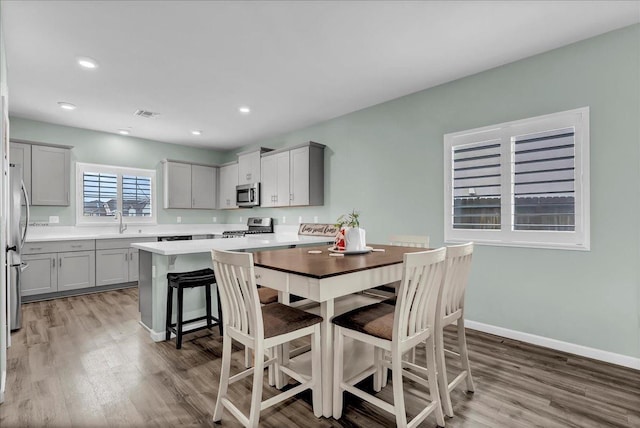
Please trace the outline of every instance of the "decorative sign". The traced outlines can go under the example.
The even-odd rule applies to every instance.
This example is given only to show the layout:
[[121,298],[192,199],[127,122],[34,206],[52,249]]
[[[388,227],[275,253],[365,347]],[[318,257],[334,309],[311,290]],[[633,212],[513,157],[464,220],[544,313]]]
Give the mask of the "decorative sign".
[[309,224],[301,223],[299,229],[299,235],[325,236],[335,237],[338,232],[338,228],[333,224],[323,224],[313,223]]

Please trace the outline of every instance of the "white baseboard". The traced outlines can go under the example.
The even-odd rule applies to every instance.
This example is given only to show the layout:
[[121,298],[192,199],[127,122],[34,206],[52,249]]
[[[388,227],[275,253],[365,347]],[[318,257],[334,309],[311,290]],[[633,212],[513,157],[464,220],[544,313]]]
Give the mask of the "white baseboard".
[[517,331],[482,323],[469,320],[465,320],[465,327],[487,333],[532,344],[598,360],[638,370],[640,370],[640,358],[636,358],[575,344]]

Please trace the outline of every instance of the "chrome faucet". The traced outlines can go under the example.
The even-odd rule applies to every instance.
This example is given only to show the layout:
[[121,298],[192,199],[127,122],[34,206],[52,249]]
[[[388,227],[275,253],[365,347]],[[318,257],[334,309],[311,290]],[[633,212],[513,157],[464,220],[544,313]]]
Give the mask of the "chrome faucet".
[[119,220],[119,233],[122,234],[126,229],[127,231],[127,226],[125,223],[123,226],[123,219],[122,212],[118,210],[114,210],[113,212],[114,216],[114,220]]

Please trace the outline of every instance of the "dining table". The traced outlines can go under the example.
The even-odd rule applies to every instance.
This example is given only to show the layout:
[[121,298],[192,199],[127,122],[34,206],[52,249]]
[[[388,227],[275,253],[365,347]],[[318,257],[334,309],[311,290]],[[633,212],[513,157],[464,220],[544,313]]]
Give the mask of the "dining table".
[[323,416],[332,417],[333,365],[333,330],[331,321],[334,315],[336,299],[382,285],[401,280],[403,257],[404,253],[425,251],[425,248],[370,244],[364,251],[340,252],[326,246],[307,247],[253,252],[256,281],[259,285],[278,290],[280,301],[288,305],[290,295],[295,295],[319,303],[320,315],[324,318],[321,327],[321,344]]

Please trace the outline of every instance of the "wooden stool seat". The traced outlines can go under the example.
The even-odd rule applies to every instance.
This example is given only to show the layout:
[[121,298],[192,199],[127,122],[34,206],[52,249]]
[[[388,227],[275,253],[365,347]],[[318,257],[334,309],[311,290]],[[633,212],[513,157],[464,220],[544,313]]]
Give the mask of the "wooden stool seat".
[[[176,348],[181,349],[184,325],[201,321],[206,320],[206,325],[189,330],[188,333],[210,328],[217,324],[221,335],[223,334],[223,330],[221,318],[220,298],[218,292],[218,317],[212,316],[211,299],[211,285],[216,283],[214,272],[211,268],[194,271],[177,273],[173,272],[167,274],[168,285],[167,290],[166,333],[166,340],[170,340],[172,332],[176,335]],[[198,287],[205,287],[206,301],[206,315],[187,320],[183,320],[183,292],[185,288],[195,288]],[[177,288],[177,322],[172,324],[173,304],[173,290]]]

